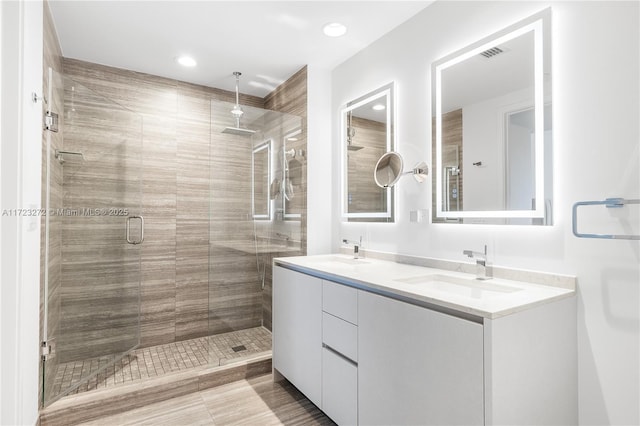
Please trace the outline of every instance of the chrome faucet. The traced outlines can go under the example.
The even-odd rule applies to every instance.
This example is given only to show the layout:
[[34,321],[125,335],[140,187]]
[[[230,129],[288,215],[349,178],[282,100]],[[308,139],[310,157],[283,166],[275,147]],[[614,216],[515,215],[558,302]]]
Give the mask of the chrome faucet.
[[471,258],[475,258],[477,271],[476,279],[481,280],[487,280],[492,278],[492,267],[487,264],[487,245],[484,245],[484,252],[477,252],[470,250],[463,250],[463,254]]
[[354,255],[354,259],[359,259],[359,250],[362,245],[362,236],[360,236],[359,242],[355,242],[344,239],[341,241],[345,244],[352,244],[354,248],[353,255]]

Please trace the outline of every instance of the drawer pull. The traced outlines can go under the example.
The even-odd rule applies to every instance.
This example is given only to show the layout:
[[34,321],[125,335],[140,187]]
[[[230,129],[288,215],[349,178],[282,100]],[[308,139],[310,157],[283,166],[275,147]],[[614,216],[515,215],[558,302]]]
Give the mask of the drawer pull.
[[322,344],[323,348],[324,348],[338,356],[351,364],[357,367],[358,363],[354,361],[349,358],[336,350],[324,343]]

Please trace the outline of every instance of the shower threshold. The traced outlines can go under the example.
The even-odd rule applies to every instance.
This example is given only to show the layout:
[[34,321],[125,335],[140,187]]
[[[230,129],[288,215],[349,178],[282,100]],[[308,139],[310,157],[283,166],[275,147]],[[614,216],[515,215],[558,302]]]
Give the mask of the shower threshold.
[[106,364],[113,364],[67,394],[72,395],[129,384],[188,370],[197,370],[225,365],[263,355],[271,355],[271,334],[264,326],[230,332],[137,349],[113,363],[116,356],[105,356],[59,364],[54,380],[53,394],[58,395],[62,389],[69,389],[80,376],[85,377],[98,370]]

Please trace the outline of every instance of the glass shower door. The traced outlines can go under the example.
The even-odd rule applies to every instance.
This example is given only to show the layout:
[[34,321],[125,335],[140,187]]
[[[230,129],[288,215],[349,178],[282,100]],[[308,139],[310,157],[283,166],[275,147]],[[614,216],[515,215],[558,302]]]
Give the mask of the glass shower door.
[[136,114],[66,77],[50,71],[49,105],[53,122],[57,121],[57,132],[48,131],[45,157],[47,214],[45,227],[44,306],[43,336],[45,344],[43,370],[43,400],[45,405],[78,389],[101,388],[108,382],[124,382],[131,373],[120,362],[124,355],[139,345],[140,299],[140,253],[144,235],[144,225],[141,213],[142,177],[142,118]]

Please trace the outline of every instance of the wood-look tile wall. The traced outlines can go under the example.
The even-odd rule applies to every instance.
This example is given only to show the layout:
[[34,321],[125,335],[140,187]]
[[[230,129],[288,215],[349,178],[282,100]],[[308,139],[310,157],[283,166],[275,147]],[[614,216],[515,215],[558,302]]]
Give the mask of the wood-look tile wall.
[[[142,213],[145,218],[145,242],[142,246],[141,325],[141,346],[147,346],[207,335],[209,331],[208,315],[209,275],[209,193],[210,107],[210,99],[233,100],[233,94],[225,91],[198,86],[140,73],[92,64],[70,59],[64,59],[64,72],[74,80],[141,115],[143,124],[142,156],[143,177]],[[242,97],[242,103],[261,107],[263,103],[260,98]],[[248,162],[250,154],[241,160]]]
[[373,174],[377,161],[386,151],[386,124],[357,117],[352,117],[351,126],[355,131],[351,145],[362,149],[347,151],[348,167],[348,180],[349,192],[348,209],[349,213],[386,212],[386,190],[377,186],[373,178]]
[[[125,231],[127,216],[140,214],[142,187],[142,117],[71,80],[64,79],[64,150],[83,154],[83,160],[64,153],[63,176],[63,206],[73,214],[62,216],[62,261],[60,333],[57,337],[59,362],[88,358],[96,355],[123,352],[137,344],[140,253],[140,246],[125,244]],[[137,237],[136,228],[131,234]]]
[[[213,334],[261,325],[261,302],[260,298],[261,286],[256,265],[256,256],[254,252],[233,249],[233,245],[253,242],[254,231],[251,210],[252,166],[251,162],[254,139],[259,136],[251,137],[222,133],[227,126],[235,127],[235,123],[229,112],[232,107],[231,103],[213,101],[210,109],[211,119],[210,196],[201,199],[210,204],[209,239],[203,242],[210,242],[209,263],[209,284],[203,288],[209,295],[209,309],[207,317],[210,331]],[[255,130],[261,130],[262,125],[253,123],[254,109],[245,106],[241,126]]]

